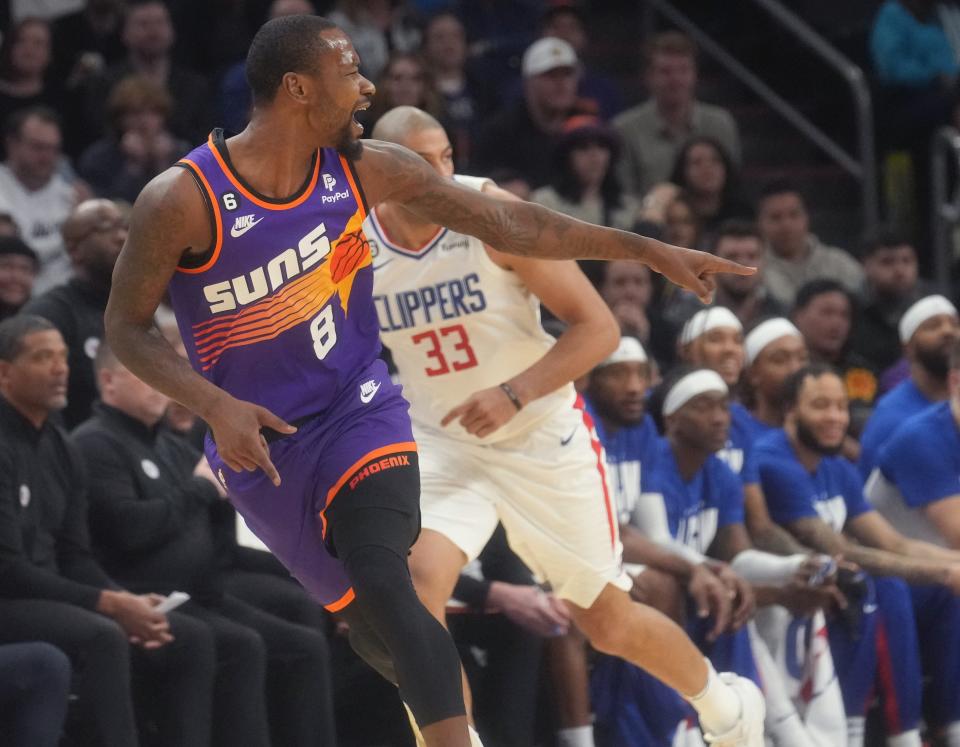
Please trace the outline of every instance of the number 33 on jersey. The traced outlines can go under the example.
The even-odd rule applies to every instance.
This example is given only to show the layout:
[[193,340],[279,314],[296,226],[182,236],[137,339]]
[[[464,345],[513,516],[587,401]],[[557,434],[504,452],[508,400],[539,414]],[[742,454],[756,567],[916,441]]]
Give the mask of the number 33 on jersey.
[[[549,350],[554,341],[540,326],[539,300],[513,274],[493,263],[480,239],[443,228],[420,248],[403,247],[394,242],[373,209],[363,225],[370,244],[374,267],[374,300],[382,338],[392,354],[416,426],[436,429],[444,415],[475,391],[492,387],[529,367]],[[484,442],[504,440],[532,427],[559,406],[570,407],[574,398],[572,385],[528,405]],[[464,185],[480,190],[486,180],[458,175],[454,178]],[[477,441],[453,423],[443,431],[447,435]]]

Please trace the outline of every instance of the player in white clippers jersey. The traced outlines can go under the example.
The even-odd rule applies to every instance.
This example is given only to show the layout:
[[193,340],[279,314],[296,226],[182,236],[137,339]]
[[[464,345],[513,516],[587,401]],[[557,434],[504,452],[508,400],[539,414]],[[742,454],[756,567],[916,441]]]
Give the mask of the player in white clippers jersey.
[[[681,630],[659,613],[629,600],[630,579],[622,572],[616,514],[605,480],[602,448],[571,382],[607,356],[617,344],[620,334],[611,315],[575,264],[508,257],[474,238],[425,223],[398,204],[378,205],[364,224],[375,267],[374,292],[383,341],[390,348],[409,402],[420,453],[422,533],[411,554],[410,568],[423,603],[441,620],[462,566],[482,550],[499,520],[505,526],[512,548],[567,604],[571,617],[599,651],[622,657],[666,680],[682,667],[704,667],[703,658]],[[710,668],[707,687],[702,695],[685,694],[700,715],[708,742],[729,747],[763,745],[764,700],[754,684],[732,675],[716,675]],[[453,178],[452,153],[446,134],[433,117],[411,107],[399,107],[380,118],[373,134],[375,138],[401,143],[421,155],[441,174]],[[556,343],[539,328],[539,299],[569,327]],[[466,186],[502,194],[490,181],[456,177]]]

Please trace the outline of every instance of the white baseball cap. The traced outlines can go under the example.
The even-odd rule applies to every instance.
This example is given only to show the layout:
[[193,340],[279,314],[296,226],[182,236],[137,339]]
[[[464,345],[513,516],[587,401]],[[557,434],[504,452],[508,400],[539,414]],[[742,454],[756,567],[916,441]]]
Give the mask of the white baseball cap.
[[525,78],[542,74],[557,68],[566,67],[576,67],[578,63],[576,52],[568,42],[555,37],[544,37],[533,43],[525,52],[522,59],[522,73]]

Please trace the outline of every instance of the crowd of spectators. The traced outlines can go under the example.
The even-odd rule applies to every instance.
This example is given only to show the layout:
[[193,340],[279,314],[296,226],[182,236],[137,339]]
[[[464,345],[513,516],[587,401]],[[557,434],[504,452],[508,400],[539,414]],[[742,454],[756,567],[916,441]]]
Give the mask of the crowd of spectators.
[[[919,747],[922,738],[960,747],[960,456],[960,323],[955,306],[919,275],[921,245],[891,227],[873,231],[855,246],[837,247],[821,241],[803,186],[789,179],[747,184],[738,124],[727,108],[698,99],[699,51],[685,34],[664,30],[636,49],[631,81],[620,81],[595,63],[589,2],[410,0],[249,0],[200,4],[177,0],[11,1],[0,45],[0,733],[14,745],[358,745],[413,744],[395,691],[350,652],[343,624],[322,610],[243,526],[201,453],[204,423],[127,372],[104,342],[103,320],[115,261],[126,238],[129,210],[143,186],[221,126],[228,135],[245,127],[251,101],[242,66],[246,45],[262,22],[285,14],[323,12],[349,33],[378,92],[364,122],[367,132],[390,107],[409,104],[427,110],[448,129],[458,172],[488,176],[517,195],[584,221],[646,234],[758,268],[753,276],[721,276],[710,308],[635,262],[582,263],[625,334],[617,353],[579,382],[605,448],[635,595],[681,621],[716,664],[772,684],[786,644],[778,610],[798,622],[807,663],[828,643],[839,681],[812,694],[817,672],[787,678],[767,725],[775,745],[818,745],[815,733],[840,734],[850,747],[882,743]],[[536,579],[509,550],[502,530],[457,584],[451,627],[471,682],[479,731],[493,747],[669,745],[689,720],[682,701],[624,663],[586,654],[584,640],[545,613]],[[960,12],[949,2],[879,1],[869,49],[887,120],[884,145],[907,148],[922,171],[933,129],[957,118]],[[759,576],[747,557],[782,555],[786,573]],[[173,590],[191,593],[189,603],[165,615],[154,606]],[[844,559],[838,572],[808,584],[825,556]],[[176,345],[180,341],[171,312],[161,310],[157,326]],[[647,95],[629,107],[635,80]],[[877,701],[881,718],[864,728]]]

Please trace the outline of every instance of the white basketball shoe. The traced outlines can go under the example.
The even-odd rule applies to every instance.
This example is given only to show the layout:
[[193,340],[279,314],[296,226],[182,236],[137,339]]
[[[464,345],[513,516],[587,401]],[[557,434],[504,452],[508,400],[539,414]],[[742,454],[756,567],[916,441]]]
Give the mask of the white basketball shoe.
[[715,747],[765,747],[764,733],[765,703],[763,695],[755,683],[747,678],[726,672],[719,674],[720,679],[738,694],[741,706],[740,718],[732,728],[723,734],[704,734],[706,743]]

